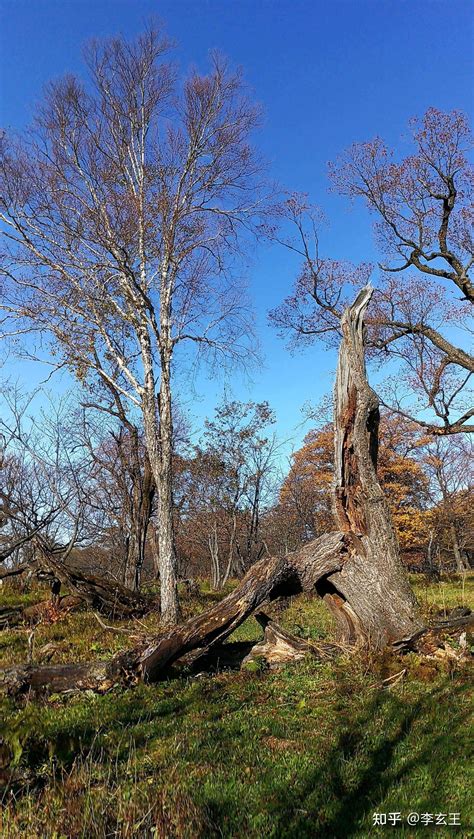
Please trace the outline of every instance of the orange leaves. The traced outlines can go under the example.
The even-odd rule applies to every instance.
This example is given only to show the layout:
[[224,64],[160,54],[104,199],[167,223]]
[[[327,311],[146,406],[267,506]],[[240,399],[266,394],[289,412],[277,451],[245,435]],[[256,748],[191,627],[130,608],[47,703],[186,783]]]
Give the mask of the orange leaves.
[[[417,548],[424,544],[428,536],[429,522],[425,507],[427,502],[428,479],[420,463],[407,453],[417,450],[420,436],[412,426],[384,416],[381,426],[378,471],[378,475],[390,507],[402,550]],[[314,430],[307,435],[301,449],[294,453],[290,470],[282,485],[280,492],[280,505],[286,516],[299,525],[303,538],[310,538],[322,531],[334,526],[332,514],[333,448],[333,426],[329,424],[318,431]]]

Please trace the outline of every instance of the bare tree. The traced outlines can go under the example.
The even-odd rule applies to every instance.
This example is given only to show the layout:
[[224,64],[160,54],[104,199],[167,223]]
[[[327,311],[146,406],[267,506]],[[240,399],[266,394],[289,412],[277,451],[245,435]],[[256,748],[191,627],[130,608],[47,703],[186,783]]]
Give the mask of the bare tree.
[[[383,364],[392,359],[400,361],[400,369],[384,390],[384,404],[406,418],[419,423],[433,434],[444,435],[473,430],[473,412],[466,388],[474,370],[474,358],[460,343],[469,328],[473,289],[470,273],[473,264],[471,183],[472,171],[465,155],[472,139],[466,119],[460,112],[442,113],[430,108],[421,121],[412,120],[414,152],[399,163],[380,138],[352,146],[329,170],[336,190],[352,198],[362,198],[375,217],[377,241],[387,260],[379,266],[383,272],[368,321],[368,354]],[[321,256],[319,246],[320,214],[302,197],[292,196],[280,210],[297,235],[284,239],[271,230],[270,235],[300,254],[303,265],[292,294],[269,315],[278,329],[299,343],[319,338],[333,342],[338,335],[341,314],[354,288],[371,272],[371,265],[355,266]]]
[[142,414],[145,444],[157,490],[162,617],[174,622],[178,614],[172,492],[172,363],[183,342],[220,357],[241,358],[249,351],[248,305],[232,271],[242,243],[263,205],[259,163],[250,146],[250,135],[259,117],[256,108],[247,101],[240,74],[231,72],[223,60],[214,55],[208,76],[194,72],[180,87],[174,70],[165,60],[169,45],[161,35],[150,28],[132,44],[119,38],[90,46],[86,56],[91,78],[86,86],[71,75],[50,85],[32,130],[19,139],[3,137],[0,167],[1,194],[0,213],[4,245],[1,262],[5,285],[5,334],[30,330],[50,338],[54,354],[82,380],[98,375]]
[[100,435],[92,417],[83,415],[79,437],[87,448],[94,463],[86,513],[90,512],[102,519],[102,535],[109,544],[118,562],[118,571],[125,586],[133,590],[140,588],[141,576],[145,558],[145,550],[148,528],[153,511],[155,485],[147,452],[139,428],[128,420],[125,425],[110,428]]
[[4,386],[0,421],[3,443],[0,459],[0,493],[1,509],[0,561],[6,562],[9,567],[24,563],[32,559],[35,545],[39,543],[52,545],[58,554],[68,552],[86,536],[84,508],[89,471],[89,465],[81,455],[71,452],[62,421],[63,406],[59,403],[54,410],[51,404],[48,418],[40,415],[33,419],[27,414],[35,395],[25,397],[18,389]]
[[[113,682],[124,682],[137,677],[149,681],[157,680],[169,666],[190,652],[198,656],[225,639],[251,614],[265,602],[302,591],[318,591],[337,617],[346,640],[356,640],[376,648],[391,645],[398,649],[412,648],[426,631],[414,596],[400,562],[396,537],[387,503],[376,476],[379,409],[377,397],[366,379],[363,344],[365,311],[373,292],[372,286],[366,286],[344,314],[341,326],[343,335],[339,356],[334,396],[335,408],[335,510],[341,531],[322,535],[299,550],[284,556],[265,557],[252,566],[236,589],[217,604],[153,639],[144,647],[143,643],[128,651],[119,653],[112,660],[92,664],[46,667],[16,666],[1,673],[0,686],[13,694],[48,686],[56,691],[75,688],[99,690]],[[302,656],[298,640],[277,628],[277,634],[292,647],[292,658]],[[265,655],[279,639],[266,634]],[[437,628],[445,630],[450,623],[444,620]],[[261,623],[268,624],[268,618],[260,616]]]
[[472,513],[473,493],[473,448],[470,440],[462,437],[454,443],[446,444],[446,440],[435,438],[421,455],[422,463],[430,478],[432,507],[431,512],[432,525],[430,551],[432,555],[434,547],[448,551],[454,559],[454,564],[457,571],[462,573],[471,568],[470,557],[473,541]]
[[214,588],[221,588],[231,575],[240,576],[263,554],[265,548],[261,532],[261,516],[269,501],[277,446],[276,437],[269,430],[275,419],[268,403],[240,402],[226,398],[216,409],[214,419],[206,421],[204,434],[200,445],[195,448],[194,456],[189,462],[189,473],[186,504],[181,519],[181,534],[184,542],[191,540],[209,553],[211,561],[211,578]]

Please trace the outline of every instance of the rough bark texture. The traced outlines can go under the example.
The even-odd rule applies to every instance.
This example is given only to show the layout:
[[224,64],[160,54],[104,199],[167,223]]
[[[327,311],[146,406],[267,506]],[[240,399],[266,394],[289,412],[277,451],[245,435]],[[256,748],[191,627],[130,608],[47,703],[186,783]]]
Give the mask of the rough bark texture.
[[0,609],[0,630],[7,629],[22,622],[24,610],[22,606],[17,606],[13,607],[4,607]]
[[300,660],[308,656],[324,659],[332,658],[341,650],[337,645],[323,642],[318,644],[308,642],[290,633],[273,620],[263,613],[258,613],[254,616],[264,630],[264,637],[262,641],[255,645],[242,662],[242,666],[255,662],[263,661],[271,668],[287,663]]
[[301,549],[284,557],[265,558],[252,566],[238,587],[219,603],[205,612],[172,629],[165,635],[149,646],[140,656],[140,668],[143,679],[154,681],[165,668],[189,651],[199,649],[205,650],[211,645],[224,640],[253,612],[266,601],[285,595],[313,590],[316,583],[323,576],[342,568],[346,552],[345,541],[340,533],[331,533],[317,539]]
[[129,424],[129,429],[131,441],[131,456],[132,462],[130,471],[132,480],[132,487],[130,501],[130,532],[127,540],[126,551],[126,558],[123,581],[126,587],[136,592],[140,589],[142,570],[144,563],[147,534],[152,511],[152,507],[156,486],[152,471],[148,454],[146,450],[143,455],[143,470],[141,467],[138,434],[137,428]]
[[0,673],[0,688],[14,694],[30,690],[42,690],[47,687],[57,692],[61,691],[91,689],[100,691],[108,689],[111,684],[129,684],[140,679],[154,681],[161,677],[170,665],[190,651],[205,652],[212,646],[225,640],[244,620],[264,603],[285,595],[314,590],[315,583],[329,573],[342,568],[346,555],[345,539],[341,533],[329,533],[315,540],[298,551],[281,558],[262,559],[251,568],[237,589],[209,610],[172,629],[145,648],[141,645],[130,652],[117,654],[109,663],[101,662],[92,664],[47,666],[29,665],[14,667]]
[[100,661],[92,663],[56,665],[44,665],[40,666],[33,664],[9,667],[0,672],[0,689],[11,695],[17,695],[31,690],[40,693],[45,690],[59,693],[61,692],[91,690],[103,693],[118,683],[127,684],[134,679],[127,679],[127,671],[124,658],[116,657],[109,662]]
[[[167,357],[162,362],[161,381],[159,405],[160,417],[160,471],[158,487],[159,497],[159,513],[158,534],[160,558],[160,576],[161,612],[163,621],[171,624],[176,623],[180,616],[177,583],[177,561],[174,537],[173,502],[173,432],[170,375],[171,356]],[[162,334],[168,332],[168,326],[167,319],[161,319]]]
[[364,314],[374,291],[369,284],[362,290],[353,304],[344,313],[341,324],[343,336],[340,349],[334,396],[335,418],[335,511],[340,526],[348,541],[349,556],[341,571],[329,576],[326,601],[334,613],[338,613],[348,639],[362,638],[373,646],[380,646],[412,636],[422,628],[415,599],[400,561],[398,544],[387,502],[377,478],[377,460],[379,409],[378,398],[367,382],[364,355]]
[[[174,627],[147,646],[115,657],[109,664],[64,668],[23,668],[22,675],[17,667],[7,680],[7,690],[51,684],[72,687],[107,684],[112,675],[118,681],[140,678],[150,682],[158,679],[172,663],[192,651],[201,652],[224,640],[251,614],[264,603],[280,597],[316,589],[336,616],[346,640],[362,640],[374,647],[391,643],[399,647],[409,644],[425,631],[417,613],[417,606],[400,562],[397,541],[387,504],[377,479],[378,399],[366,380],[363,344],[363,318],[373,290],[367,285],[343,316],[341,345],[335,391],[335,433],[336,465],[335,508],[341,531],[324,535],[299,550],[284,557],[265,558],[253,565],[237,588],[219,603],[202,614]],[[158,481],[159,493],[163,485]]]
[[29,606],[7,607],[0,609],[0,630],[8,629],[14,626],[22,625],[34,625],[44,620],[48,621],[52,618],[56,619],[82,607],[84,603],[82,598],[71,595],[65,595],[61,597],[54,597]]
[[150,348],[145,344],[142,349],[145,370],[146,390],[143,409],[145,436],[148,455],[157,490],[158,536],[158,558],[161,598],[161,616],[165,623],[175,623],[179,617],[179,606],[177,584],[177,565],[174,538],[172,479],[173,435],[170,376],[171,355],[164,336],[161,360],[161,381],[159,399],[155,397],[155,385]]
[[58,561],[41,549],[38,559],[35,563],[35,570],[53,575],[74,594],[82,599],[93,609],[108,617],[119,619],[142,615],[151,610],[156,604],[137,592],[132,591],[119,583],[111,581],[101,577],[84,574]]

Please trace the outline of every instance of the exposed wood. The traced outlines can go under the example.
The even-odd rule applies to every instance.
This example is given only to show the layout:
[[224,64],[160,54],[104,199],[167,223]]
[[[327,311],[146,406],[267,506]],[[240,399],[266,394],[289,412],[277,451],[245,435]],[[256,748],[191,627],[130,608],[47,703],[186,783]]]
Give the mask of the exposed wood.
[[378,397],[367,382],[364,354],[364,316],[374,289],[367,284],[344,314],[341,321],[342,335],[334,393],[335,459],[335,510],[339,525],[348,540],[349,554],[342,570],[329,576],[328,581],[333,587],[329,604],[333,612],[340,610],[346,638],[358,639],[379,647],[413,636],[422,628],[416,602],[400,560],[398,543],[387,502],[377,478],[377,461],[379,410]]
[[32,664],[7,668],[0,672],[0,689],[11,695],[17,695],[29,691],[40,692],[46,689],[52,692],[60,692],[90,690],[97,692],[105,692],[120,681],[119,671],[106,662],[97,662],[82,664],[50,665],[37,666]]
[[205,612],[174,628],[147,647],[140,657],[140,666],[143,679],[152,681],[159,677],[163,670],[190,650],[205,650],[211,645],[222,642],[251,614],[265,602],[280,596],[313,590],[317,581],[330,572],[342,568],[346,554],[345,541],[341,533],[329,533],[315,540],[298,551],[281,558],[264,558],[251,567],[238,587],[220,602]]
[[[43,579],[47,579],[52,585],[52,599],[27,607],[11,607],[0,610],[0,630],[25,622],[39,621],[53,604],[54,609],[67,611],[78,608],[83,603],[109,618],[122,619],[141,616],[156,608],[158,602],[130,590],[119,583],[113,582],[101,577],[83,574],[51,558],[43,558],[34,564],[34,572]],[[59,583],[64,583],[74,595],[59,597]]]
[[94,575],[87,575],[59,561],[41,547],[37,552],[38,556],[35,565],[36,571],[53,575],[73,593],[84,600],[91,608],[110,618],[120,619],[135,616],[140,616],[157,607],[156,601],[150,599],[137,592],[130,590],[117,581],[113,581]]
[[242,666],[255,661],[263,660],[271,668],[277,667],[287,663],[300,660],[308,656],[324,659],[332,658],[340,651],[340,647],[333,644],[322,642],[318,644],[311,643],[294,635],[283,628],[264,613],[258,613],[254,616],[264,630],[264,637],[261,642],[256,644],[242,662]]
[[15,626],[21,622],[23,618],[23,607],[19,606],[11,607],[9,606],[0,608],[0,630],[6,629],[12,626]]
[[[390,643],[399,647],[420,637],[425,630],[400,560],[397,541],[387,504],[376,475],[379,412],[377,396],[367,383],[364,358],[363,318],[373,290],[367,285],[341,319],[342,337],[335,390],[335,508],[341,531],[324,535],[286,557],[266,557],[253,565],[237,588],[219,603],[203,613],[171,629],[148,645],[126,654],[126,667],[123,653],[106,664],[57,669],[27,668],[21,677],[17,668],[12,690],[20,679],[21,689],[54,684],[55,690],[94,684],[100,689],[113,676],[120,681],[128,677],[153,681],[159,678],[172,663],[194,650],[198,654],[223,641],[251,614],[267,601],[304,591],[318,591],[337,618],[347,641],[360,640],[378,648]],[[107,585],[104,589],[96,578],[85,579],[74,572],[65,572],[63,565],[47,559],[46,566],[98,610],[96,591],[100,592],[100,611],[117,616],[119,603],[126,610],[137,605],[129,599],[132,593]],[[270,631],[276,644],[276,630],[271,627]],[[287,647],[298,645],[287,638]]]
[[66,595],[54,601],[51,599],[41,601],[41,602],[27,606],[7,607],[0,609],[0,631],[8,628],[22,624],[30,625],[38,623],[44,619],[52,618],[52,609],[55,616],[60,617],[78,609],[83,605],[83,598],[71,595]]
[[211,647],[223,641],[256,609],[264,603],[285,595],[314,590],[315,583],[328,572],[342,567],[346,554],[345,541],[341,533],[329,533],[283,558],[264,558],[251,568],[238,587],[224,599],[207,611],[172,629],[145,647],[142,643],[129,652],[119,654],[108,662],[79,665],[38,666],[30,665],[19,666],[0,673],[0,688],[14,694],[29,690],[40,691],[47,688],[56,692],[88,689],[100,691],[108,689],[112,684],[126,684],[139,680],[154,681],[160,678],[171,664],[191,650],[204,653]]
[[[2,573],[0,580],[29,572],[35,574],[39,579],[49,582],[53,587],[59,582],[65,585],[68,589],[92,608],[100,612],[105,616],[117,619],[143,615],[159,606],[157,600],[148,598],[136,591],[131,590],[117,581],[113,581],[97,575],[89,575],[72,568],[64,562],[57,559],[42,545],[37,544],[35,559],[16,568]],[[2,624],[2,617],[0,612],[0,629]],[[59,591],[52,593],[57,595]]]

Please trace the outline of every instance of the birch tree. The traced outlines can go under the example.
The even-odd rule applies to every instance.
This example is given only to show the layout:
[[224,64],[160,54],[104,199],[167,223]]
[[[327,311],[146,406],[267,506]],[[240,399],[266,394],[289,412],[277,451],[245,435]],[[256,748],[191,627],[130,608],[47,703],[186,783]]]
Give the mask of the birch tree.
[[247,99],[240,73],[231,71],[224,60],[214,54],[208,75],[192,72],[182,85],[168,59],[169,44],[160,33],[150,28],[133,43],[118,38],[90,45],[85,54],[90,76],[85,84],[71,75],[49,85],[32,127],[20,137],[3,136],[0,162],[4,331],[7,336],[33,332],[82,382],[97,376],[114,388],[133,410],[142,415],[146,448],[157,489],[162,618],[171,623],[179,616],[172,508],[172,381],[177,349],[184,342],[217,358],[241,358],[249,349],[248,305],[233,271],[262,205],[261,165],[251,146],[251,134],[258,120],[258,110]]

